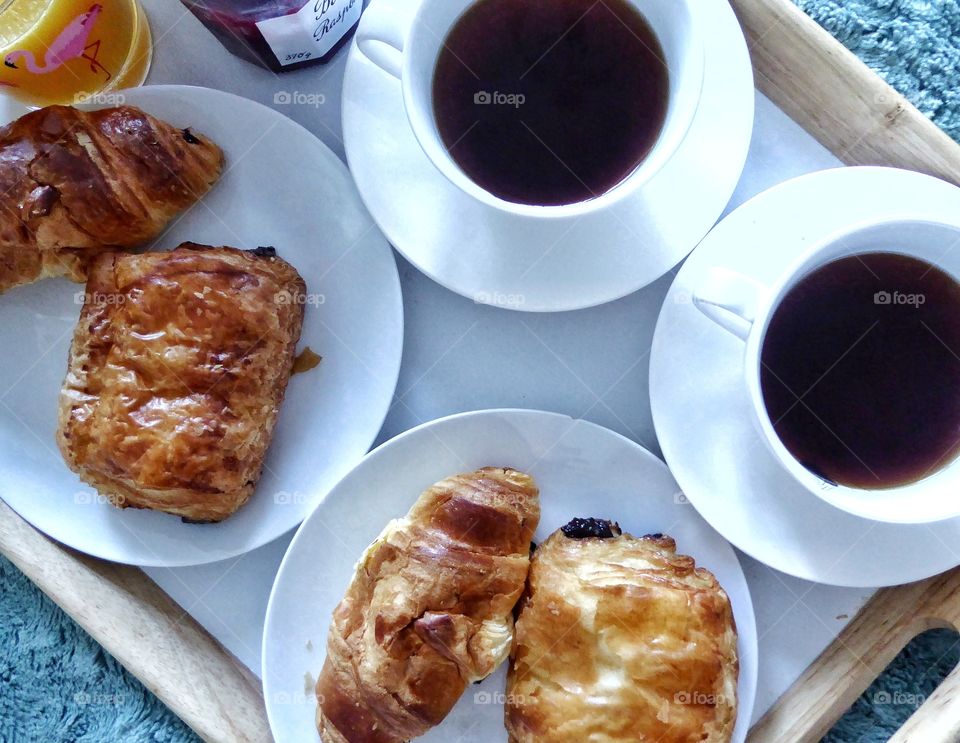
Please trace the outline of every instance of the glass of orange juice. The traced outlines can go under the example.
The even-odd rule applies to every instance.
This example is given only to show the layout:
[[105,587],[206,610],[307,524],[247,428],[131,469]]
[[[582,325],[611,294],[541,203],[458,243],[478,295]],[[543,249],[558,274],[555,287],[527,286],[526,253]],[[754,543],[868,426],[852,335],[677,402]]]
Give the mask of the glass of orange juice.
[[13,96],[32,106],[80,102],[110,91],[142,84],[148,71],[151,57],[151,37],[145,15],[137,0],[0,0],[0,92]]

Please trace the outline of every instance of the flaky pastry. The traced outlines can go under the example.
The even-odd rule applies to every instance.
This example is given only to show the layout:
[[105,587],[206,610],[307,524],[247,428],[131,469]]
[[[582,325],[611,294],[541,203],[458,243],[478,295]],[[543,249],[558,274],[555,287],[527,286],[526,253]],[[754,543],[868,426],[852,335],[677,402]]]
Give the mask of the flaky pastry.
[[535,552],[517,622],[508,678],[505,720],[511,743],[620,743],[644,741],[663,743],[717,743],[730,740],[736,718],[738,665],[736,628],[729,599],[710,571],[696,567],[693,558],[676,554],[674,540],[661,534],[637,538],[622,533],[613,522],[579,518],[551,535]]
[[422,734],[442,721],[469,684],[487,676],[508,656],[513,631],[512,610],[523,589],[529,563],[530,542],[539,519],[538,491],[531,477],[512,469],[491,467],[445,479],[424,491],[405,518],[391,522],[358,562],[352,582],[334,613],[328,636],[326,660],[316,686],[318,701],[317,726],[324,743],[401,743]]
[[60,396],[58,442],[68,466],[117,506],[156,509],[194,521],[221,521],[247,502],[258,481],[290,374],[303,319],[305,285],[296,270],[268,248],[251,251],[186,244],[170,252],[100,254],[93,262]]

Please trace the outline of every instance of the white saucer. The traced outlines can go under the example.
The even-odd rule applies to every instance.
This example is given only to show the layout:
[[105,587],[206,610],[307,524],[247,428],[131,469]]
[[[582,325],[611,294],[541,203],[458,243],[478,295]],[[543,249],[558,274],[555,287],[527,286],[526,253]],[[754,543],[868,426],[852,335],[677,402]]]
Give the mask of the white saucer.
[[[278,743],[320,740],[314,724],[316,704],[310,685],[324,664],[327,632],[332,612],[346,590],[356,561],[391,518],[403,516],[424,489],[445,476],[489,465],[508,465],[530,472],[541,490],[541,521],[535,536],[537,543],[575,516],[593,516],[617,519],[624,530],[637,535],[661,531],[674,537],[680,550],[714,573],[730,597],[738,629],[740,665],[738,721],[733,740],[744,741],[751,719],[757,679],[757,640],[754,612],[746,582],[734,550],[684,501],[666,465],[641,446],[601,426],[558,414],[527,410],[491,410],[461,414],[429,422],[386,442],[363,459],[333,490],[297,531],[279,569],[267,609],[262,656],[264,695],[272,732]],[[505,687],[504,666],[481,684],[469,687],[445,721],[417,741],[436,743],[455,741],[505,741],[502,699]]]
[[928,219],[960,225],[960,189],[926,175],[886,168],[844,168],[819,172],[788,181],[752,199],[721,222],[685,262],[665,300],[655,333],[651,355],[650,389],[653,420],[664,455],[688,499],[721,534],[749,555],[785,573],[816,582],[853,587],[873,587],[917,581],[960,564],[960,518],[933,525],[899,525],[875,522],[843,512],[811,494],[787,475],[763,441],[752,418],[743,369],[744,344],[708,319],[690,302],[690,295],[713,267],[725,267],[770,284],[806,247],[858,222],[879,217]]
[[[703,96],[691,128],[677,153],[636,196],[602,212],[584,217],[546,221],[503,214],[461,193],[427,158],[413,134],[404,109],[400,82],[368,60],[353,42],[348,58],[343,89],[343,128],[347,158],[360,192],[373,217],[395,247],[419,269],[445,287],[479,302],[528,311],[559,311],[589,307],[617,299],[648,285],[682,260],[716,222],[731,197],[745,162],[753,126],[754,100],[752,69],[743,34],[727,0],[698,0],[707,49]],[[408,24],[417,8],[418,2],[397,3]]]
[[[394,254],[366,212],[344,164],[309,131],[268,107],[234,95],[200,87],[161,85],[115,93],[121,99],[179,127],[191,127],[215,141],[225,152],[225,171],[213,189],[167,228],[151,247],[165,250],[185,241],[250,248],[270,244],[303,275],[308,292],[300,347],[308,346],[324,358],[319,366],[290,380],[260,481],[249,503],[221,524],[185,524],[177,517],[152,511],[114,508],[67,468],[56,446],[57,403],[83,286],[58,279],[15,288],[0,296],[0,347],[7,349],[0,364],[0,497],[35,527],[72,548],[112,561],[152,566],[185,566],[225,559],[259,547],[295,527],[337,481],[369,450],[389,409],[398,376],[403,342],[403,307]],[[19,113],[6,107],[0,113]]]

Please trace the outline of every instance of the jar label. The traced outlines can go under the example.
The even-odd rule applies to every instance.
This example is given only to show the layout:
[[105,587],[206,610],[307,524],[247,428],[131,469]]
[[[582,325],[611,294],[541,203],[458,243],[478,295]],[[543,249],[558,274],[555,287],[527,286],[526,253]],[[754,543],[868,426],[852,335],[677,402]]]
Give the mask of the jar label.
[[282,66],[295,64],[323,56],[348,32],[359,19],[362,9],[362,0],[309,0],[300,10],[292,14],[260,21],[256,25]]

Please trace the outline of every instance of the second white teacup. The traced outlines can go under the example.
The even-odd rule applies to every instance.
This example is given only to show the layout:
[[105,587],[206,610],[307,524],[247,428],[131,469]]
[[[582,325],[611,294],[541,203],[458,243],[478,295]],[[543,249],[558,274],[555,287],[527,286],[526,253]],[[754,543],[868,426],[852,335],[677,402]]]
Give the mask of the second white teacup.
[[[754,421],[767,446],[790,476],[814,495],[843,510],[871,520],[899,523],[931,523],[960,516],[960,499],[957,495],[960,478],[960,458],[948,458],[927,476],[901,486],[870,488],[852,487],[832,482],[810,470],[796,459],[780,438],[766,406],[761,381],[763,348],[770,325],[786,295],[805,277],[833,261],[861,254],[882,252],[908,255],[937,267],[956,281],[960,274],[960,226],[907,219],[897,219],[857,225],[811,247],[772,284],[764,285],[747,276],[724,269],[713,269],[693,294],[693,302],[703,314],[744,342],[743,371]],[[957,395],[957,390],[943,390],[944,400]],[[872,300],[881,305],[889,300],[881,296]],[[831,333],[830,325],[824,325],[823,334]],[[876,404],[882,408],[883,400],[878,397]]]

